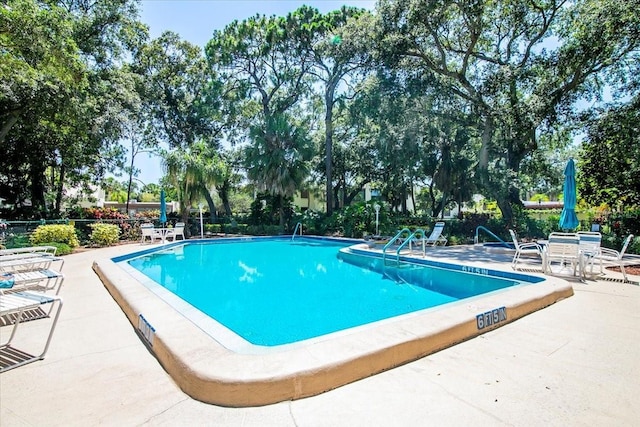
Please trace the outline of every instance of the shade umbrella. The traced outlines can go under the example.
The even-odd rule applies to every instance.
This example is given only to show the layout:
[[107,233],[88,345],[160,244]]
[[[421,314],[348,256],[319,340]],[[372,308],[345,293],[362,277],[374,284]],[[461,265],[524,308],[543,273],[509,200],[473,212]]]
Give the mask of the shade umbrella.
[[575,229],[579,224],[575,211],[577,199],[576,192],[575,167],[574,160],[570,158],[565,169],[565,177],[563,190],[564,202],[564,206],[560,218],[559,223],[560,229],[567,230]]
[[161,189],[160,198],[160,216],[159,220],[163,227],[166,222],[167,222],[166,209],[165,191]]

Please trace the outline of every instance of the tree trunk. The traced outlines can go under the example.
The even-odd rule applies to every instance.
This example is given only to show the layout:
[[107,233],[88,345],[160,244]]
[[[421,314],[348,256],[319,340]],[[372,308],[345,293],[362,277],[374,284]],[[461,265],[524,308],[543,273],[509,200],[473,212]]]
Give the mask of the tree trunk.
[[284,198],[282,195],[278,195],[279,207],[279,216],[280,216],[279,220],[279,224],[281,232],[281,234],[284,234],[285,221],[284,214]]
[[326,189],[327,207],[327,215],[329,216],[333,213],[332,201],[332,164],[333,159],[332,157],[333,123],[333,107],[336,82],[330,80],[327,84],[325,92],[325,156]]
[[353,202],[353,200],[362,190],[365,185],[371,181],[367,180],[362,183],[354,188],[348,195],[346,200],[346,204],[349,205]]
[[131,190],[132,186],[133,174],[134,156],[133,151],[133,143],[132,143],[131,164],[130,162],[129,177],[127,191],[127,196],[126,203],[125,212],[128,216],[129,212],[129,207]]
[[34,161],[30,166],[31,192],[32,209],[39,212],[42,218],[48,218],[48,210],[46,205],[45,190],[45,173],[44,162]]
[[2,143],[10,130],[13,126],[18,121],[20,114],[22,110],[21,109],[17,109],[12,111],[7,114],[7,118],[2,125],[0,129],[0,143]]
[[415,198],[415,194],[414,190],[413,179],[411,179],[411,181],[410,194],[414,213],[417,213],[417,208]]
[[60,213],[62,200],[63,195],[64,183],[66,176],[66,169],[63,161],[60,167],[60,173],[59,175],[56,193],[56,197],[54,209],[54,213],[57,217]]
[[401,195],[400,193],[401,201],[401,207],[403,214],[407,214],[407,193],[406,186],[404,183],[401,187]]
[[232,217],[232,211],[230,205],[229,195],[231,184],[227,178],[220,187],[217,187],[218,193],[222,201],[225,211],[226,216],[230,218]]
[[216,209],[215,204],[213,199],[208,191],[204,191],[204,196],[207,202],[210,212],[210,219],[211,223],[216,223],[217,221]]
[[494,126],[493,119],[487,114],[483,122],[482,142],[480,150],[478,154],[478,162],[477,169],[480,180],[480,185],[486,188],[489,182],[488,172],[489,150],[493,136]]

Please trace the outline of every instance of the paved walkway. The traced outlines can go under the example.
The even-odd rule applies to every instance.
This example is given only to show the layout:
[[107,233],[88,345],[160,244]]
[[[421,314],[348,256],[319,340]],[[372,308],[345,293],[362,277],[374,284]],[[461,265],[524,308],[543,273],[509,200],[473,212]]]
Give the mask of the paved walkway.
[[[83,426],[94,425],[133,426],[137,425],[170,426],[423,426],[427,425],[522,426],[636,426],[640,417],[640,294],[640,286],[607,281],[574,282],[574,296],[488,333],[408,364],[314,397],[255,408],[223,408],[194,401],[180,390],[142,343],[127,320],[90,267],[94,258],[126,253],[139,246],[129,245],[76,254],[66,257],[64,271],[67,277],[61,293],[65,300],[60,321],[46,359],[0,374],[0,426]],[[20,325],[21,346],[40,345],[44,339],[39,333],[46,331],[48,319]],[[504,262],[505,257],[457,248],[458,256]],[[10,329],[2,327],[0,333],[5,340]],[[455,256],[455,250],[442,255]]]

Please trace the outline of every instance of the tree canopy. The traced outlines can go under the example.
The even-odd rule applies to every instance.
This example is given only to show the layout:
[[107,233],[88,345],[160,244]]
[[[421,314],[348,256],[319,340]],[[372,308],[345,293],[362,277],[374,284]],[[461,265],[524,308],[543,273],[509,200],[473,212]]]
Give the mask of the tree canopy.
[[[636,180],[640,31],[639,1],[597,0],[486,1],[462,2],[450,0],[379,0],[375,12],[346,7],[324,14],[306,5],[284,16],[255,16],[215,31],[204,51],[169,31],[150,41],[146,26],[138,20],[138,1],[14,0],[0,5],[0,186],[5,212],[12,216],[53,217],[61,214],[68,189],[96,185],[110,172],[129,173],[128,199],[133,191],[136,153],[149,151],[162,156],[171,179],[166,181],[187,206],[205,200],[214,216],[216,193],[230,216],[229,194],[247,182],[270,195],[282,207],[299,190],[313,188],[325,196],[327,214],[354,201],[368,184],[398,212],[408,213],[419,189],[431,215],[439,216],[450,202],[463,203],[478,193],[495,200],[508,221],[521,204],[523,192],[557,195],[566,158],[576,154],[583,196],[591,203],[638,205],[639,192]],[[616,102],[603,107],[604,88],[613,93]],[[575,146],[575,134],[587,135],[580,147]],[[585,109],[584,105],[596,102],[597,108]]]

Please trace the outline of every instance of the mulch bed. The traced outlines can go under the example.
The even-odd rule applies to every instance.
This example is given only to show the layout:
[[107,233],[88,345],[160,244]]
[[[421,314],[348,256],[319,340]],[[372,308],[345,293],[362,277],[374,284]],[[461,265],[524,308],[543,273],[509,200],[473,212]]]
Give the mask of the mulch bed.
[[[628,275],[633,275],[640,276],[640,265],[633,265],[631,266],[625,266],[625,270]],[[620,267],[607,267],[607,269],[612,271],[621,272],[621,271]]]

